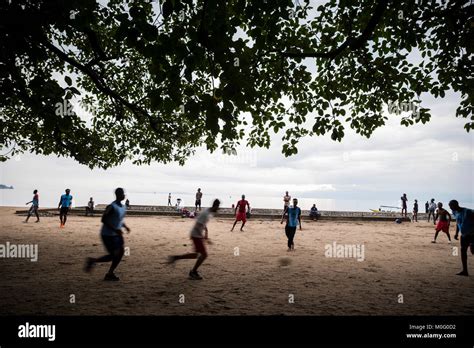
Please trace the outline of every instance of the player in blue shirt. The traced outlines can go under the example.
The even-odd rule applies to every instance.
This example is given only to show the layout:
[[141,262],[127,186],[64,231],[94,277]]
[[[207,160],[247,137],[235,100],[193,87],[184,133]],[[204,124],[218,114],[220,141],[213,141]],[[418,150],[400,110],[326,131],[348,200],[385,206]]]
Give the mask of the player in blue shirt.
[[454,200],[449,201],[449,205],[456,219],[456,233],[454,237],[457,241],[459,232],[461,233],[461,238],[460,242],[461,246],[461,258],[463,270],[456,275],[468,276],[467,257],[467,251],[470,246],[471,253],[474,254],[474,211],[468,208],[460,207],[458,201]]
[[292,206],[286,207],[281,219],[281,225],[286,217],[286,221],[285,232],[288,239],[288,251],[294,250],[294,238],[298,224],[299,223],[300,230],[302,229],[301,220],[301,209],[297,206],[298,200],[294,197]]
[[67,220],[67,215],[72,204],[72,200],[73,198],[71,194],[70,196],[70,189],[65,189],[65,194],[61,195],[60,200],[58,206],[58,208],[60,212],[60,228],[64,228],[65,224]]

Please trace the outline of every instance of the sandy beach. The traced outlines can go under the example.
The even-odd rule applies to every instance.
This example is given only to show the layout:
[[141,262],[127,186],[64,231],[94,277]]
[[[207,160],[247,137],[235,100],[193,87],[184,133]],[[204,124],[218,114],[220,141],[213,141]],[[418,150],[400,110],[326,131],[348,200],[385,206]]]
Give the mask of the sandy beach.
[[[441,233],[436,244],[430,243],[434,233],[433,225],[424,221],[415,223],[328,221],[304,222],[302,231],[296,231],[295,252],[287,253],[284,228],[278,221],[250,219],[244,232],[229,232],[233,221],[217,217],[208,224],[212,245],[208,246],[209,256],[200,271],[205,280],[193,281],[186,279],[194,260],[183,260],[171,266],[165,264],[167,255],[187,252],[193,249],[188,236],[194,220],[174,217],[132,216],[125,219],[133,232],[125,237],[130,251],[115,273],[122,278],[120,282],[103,282],[103,278],[109,264],[98,265],[90,275],[82,271],[86,256],[101,256],[104,251],[99,235],[100,217],[71,216],[65,228],[60,230],[58,217],[43,217],[38,224],[33,216],[28,224],[22,223],[25,217],[14,215],[16,208],[4,207],[0,209],[0,244],[38,244],[38,262],[17,258],[0,258],[0,315],[465,315],[474,313],[474,256],[469,256],[470,277],[459,277],[454,274],[461,270],[460,257],[452,254],[459,241],[449,245],[446,236]],[[365,250],[364,260],[325,257],[326,246],[335,244],[363,245]],[[282,257],[291,260],[284,265]],[[454,223],[450,230],[454,236]]]

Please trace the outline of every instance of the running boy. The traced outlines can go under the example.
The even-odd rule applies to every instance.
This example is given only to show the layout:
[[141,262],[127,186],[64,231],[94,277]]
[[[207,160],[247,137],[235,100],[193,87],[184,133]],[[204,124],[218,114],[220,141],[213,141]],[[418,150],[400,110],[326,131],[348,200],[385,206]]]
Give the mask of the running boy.
[[208,231],[207,224],[214,213],[218,211],[220,204],[220,200],[215,199],[211,208],[209,208],[199,214],[196,222],[191,231],[191,240],[193,241],[195,252],[179,255],[173,255],[168,257],[168,263],[172,264],[178,260],[185,259],[197,259],[193,269],[189,273],[189,279],[196,280],[200,280],[203,278],[198,274],[198,269],[207,257],[208,256],[204,242],[211,244],[208,238]]
[[102,218],[101,239],[108,253],[107,255],[97,258],[87,258],[84,270],[90,272],[95,263],[112,262],[108,272],[103,279],[106,281],[119,281],[120,279],[114,273],[124,254],[124,241],[122,227],[124,227],[129,234],[131,229],[123,222],[126,212],[126,206],[121,203],[125,198],[125,193],[123,188],[117,188],[115,191],[116,200],[107,206]]

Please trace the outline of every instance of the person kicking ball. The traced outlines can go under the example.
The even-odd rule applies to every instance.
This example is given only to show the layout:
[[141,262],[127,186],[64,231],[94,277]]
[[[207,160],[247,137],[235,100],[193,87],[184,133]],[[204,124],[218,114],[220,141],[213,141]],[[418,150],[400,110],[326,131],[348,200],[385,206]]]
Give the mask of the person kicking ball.
[[212,244],[208,238],[208,231],[207,224],[214,213],[218,211],[220,204],[220,200],[215,199],[211,208],[209,208],[199,214],[196,222],[191,231],[191,240],[193,241],[195,252],[179,255],[173,255],[168,257],[168,264],[174,264],[177,260],[188,259],[197,259],[193,269],[189,273],[189,279],[196,280],[204,279],[198,274],[198,269],[207,257],[208,256],[204,242],[205,241],[210,244]]
[[123,227],[130,233],[130,228],[123,222],[126,212],[126,206],[122,202],[125,198],[125,194],[123,188],[117,188],[115,191],[116,200],[106,207],[106,209],[102,217],[102,222],[101,237],[108,254],[99,258],[87,258],[85,267],[84,268],[85,272],[90,272],[95,263],[112,262],[112,263],[108,272],[103,279],[106,281],[116,281],[121,280],[114,273],[124,254],[124,241],[122,227]]

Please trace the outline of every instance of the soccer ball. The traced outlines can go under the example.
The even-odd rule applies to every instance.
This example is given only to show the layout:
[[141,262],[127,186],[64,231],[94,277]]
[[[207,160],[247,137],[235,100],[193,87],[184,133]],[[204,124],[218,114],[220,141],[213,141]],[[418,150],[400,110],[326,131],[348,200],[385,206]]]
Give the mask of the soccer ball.
[[292,261],[291,258],[287,257],[282,257],[278,259],[279,265],[281,267],[289,266],[290,265]]

